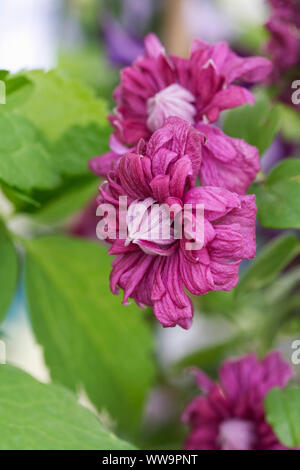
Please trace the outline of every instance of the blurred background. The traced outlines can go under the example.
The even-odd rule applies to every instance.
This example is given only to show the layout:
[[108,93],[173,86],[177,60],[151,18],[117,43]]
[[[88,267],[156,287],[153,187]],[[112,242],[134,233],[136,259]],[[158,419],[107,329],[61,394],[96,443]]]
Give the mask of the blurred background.
[[[113,107],[111,94],[118,82],[120,68],[129,64],[143,51],[143,36],[153,30],[161,39],[170,53],[186,56],[192,39],[198,37],[209,42],[227,40],[236,51],[242,55],[260,54],[267,37],[264,25],[270,13],[269,5],[263,0],[26,0],[0,0],[0,68],[15,72],[25,69],[50,69],[56,66],[66,75],[77,79],[92,87],[99,96],[107,98]],[[226,354],[229,338],[231,346],[236,330],[234,312],[239,310],[239,326],[246,332],[255,326],[260,329],[261,316],[272,310],[271,306],[266,307],[269,294],[259,292],[244,304],[232,300],[230,293],[198,299],[196,305],[198,310],[193,327],[188,333],[179,328],[167,329],[157,328],[157,355],[162,368],[172,365],[202,349],[212,370],[222,354]],[[1,334],[5,339],[8,361],[24,369],[42,381],[49,381],[49,374],[39,346],[34,340],[24,301],[23,282],[21,278],[17,294],[3,325]],[[165,384],[153,391],[148,404],[148,423],[153,421],[154,428],[162,417],[162,408],[167,423],[168,411],[173,414],[170,386]],[[96,220],[94,204],[89,205],[82,212],[71,215],[62,229],[83,237],[94,237]],[[268,171],[276,161],[285,156],[290,156],[289,142],[279,136],[263,157],[262,164],[264,171]],[[277,344],[288,355],[292,337],[298,338],[290,326]],[[275,236],[277,232],[258,228],[258,247]],[[2,212],[9,213],[10,207],[2,194],[0,202]],[[243,350],[247,350],[246,340],[239,338],[236,344],[237,350],[242,340]],[[16,222],[26,231],[26,222],[21,219]],[[300,276],[297,270],[294,282],[299,285]],[[263,346],[256,344],[257,351]],[[81,399],[87,404],[85,396]],[[218,312],[220,304],[223,310]],[[174,402],[178,401],[174,395]]]

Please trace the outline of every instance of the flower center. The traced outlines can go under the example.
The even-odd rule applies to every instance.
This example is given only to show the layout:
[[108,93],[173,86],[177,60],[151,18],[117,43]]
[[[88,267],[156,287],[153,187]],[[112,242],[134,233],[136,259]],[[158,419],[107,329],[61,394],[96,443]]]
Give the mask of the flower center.
[[147,108],[148,116],[147,123],[148,129],[153,132],[162,127],[166,119],[171,116],[179,117],[193,124],[196,113],[195,103],[195,99],[192,93],[178,84],[175,83],[162,90],[152,97],[147,100]]
[[158,204],[153,198],[149,197],[143,201],[135,201],[130,204],[127,214],[127,227],[128,235],[124,245],[127,246],[131,243],[138,244],[143,251],[150,254],[158,254],[165,255],[169,254],[168,247],[174,242],[174,230],[173,230],[169,212],[166,206],[162,204]]
[[252,422],[240,419],[230,419],[225,421],[221,424],[219,428],[218,443],[220,446],[221,450],[250,450],[254,447],[256,439],[255,427]]

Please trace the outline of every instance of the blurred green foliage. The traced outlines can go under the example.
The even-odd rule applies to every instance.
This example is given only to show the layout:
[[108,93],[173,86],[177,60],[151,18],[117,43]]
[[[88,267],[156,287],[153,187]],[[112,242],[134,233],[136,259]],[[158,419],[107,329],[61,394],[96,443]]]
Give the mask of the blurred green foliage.
[[109,288],[110,258],[105,248],[95,243],[58,236],[47,236],[26,242],[27,253],[26,260],[26,288],[28,305],[36,338],[43,347],[46,361],[53,379],[75,390],[83,385],[89,397],[99,410],[107,409],[118,428],[131,435],[137,436],[141,420],[141,415],[147,394],[154,378],[154,355],[151,329],[139,308],[134,305],[124,309],[119,298],[110,293]]

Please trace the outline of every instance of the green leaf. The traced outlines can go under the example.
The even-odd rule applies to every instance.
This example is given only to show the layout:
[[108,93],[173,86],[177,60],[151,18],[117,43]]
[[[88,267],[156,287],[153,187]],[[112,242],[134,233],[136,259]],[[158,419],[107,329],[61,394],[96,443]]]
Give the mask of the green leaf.
[[29,191],[35,188],[41,188],[48,189],[57,186],[60,182],[60,178],[53,167],[51,155],[47,149],[43,138],[39,131],[26,119],[16,113],[0,113],[0,179],[8,185],[24,191]]
[[270,228],[286,229],[289,228],[300,228],[300,159],[296,158],[287,158],[280,163],[272,170],[263,184],[258,183],[251,185],[251,190],[255,193],[258,209],[258,216],[263,226]]
[[6,112],[10,110],[18,107],[27,101],[32,93],[34,88],[33,84],[28,78],[21,74],[17,74],[19,75],[14,76],[9,75],[5,80],[6,88],[6,103],[5,107],[0,110]]
[[265,292],[265,297],[271,302],[278,305],[281,300],[285,301],[287,297],[291,298],[290,297],[292,291],[299,285],[300,281],[300,267],[296,267],[292,269],[289,269],[286,273],[282,275],[267,288]]
[[106,116],[107,112],[106,103],[102,100],[96,97],[93,91],[79,82],[65,76],[57,70],[53,70],[47,73],[35,70],[26,73],[26,77],[34,84],[34,91],[29,99],[19,110],[23,114],[32,122],[51,140],[55,140],[62,136],[70,127],[77,126],[87,126],[91,123],[96,123],[101,127],[107,127],[107,121]]
[[266,182],[269,185],[273,185],[280,182],[285,181],[289,181],[291,180],[300,183],[300,158],[286,158],[275,167],[271,171],[268,176]]
[[[43,204],[41,209],[33,213],[32,216],[38,222],[46,224],[55,224],[59,223],[64,219],[74,213],[83,209],[91,202],[93,198],[96,199],[97,191],[99,180],[91,175],[92,176],[86,179],[81,177],[79,182],[77,178],[72,184],[65,187],[63,191],[55,192],[51,198]],[[95,227],[95,234],[96,232],[96,225]]]
[[260,289],[273,281],[285,266],[289,264],[296,255],[300,253],[300,244],[298,238],[294,235],[288,234],[277,238],[264,247],[250,266],[245,275],[241,279],[238,284],[235,291],[237,295],[246,294],[254,290]]
[[276,106],[272,107],[267,97],[260,97],[253,106],[246,104],[241,107],[235,109],[227,112],[224,124],[224,132],[232,137],[243,139],[248,143],[257,147],[261,156],[269,147],[273,141],[275,136],[279,129],[280,123],[280,113]]
[[299,139],[300,117],[298,110],[289,105],[284,104],[280,103],[279,105],[279,110],[281,117],[281,132],[284,138],[289,141],[293,140],[297,142]]
[[[74,208],[69,198],[69,214],[81,207],[76,205],[76,201],[81,198],[81,189],[87,180],[93,180],[96,195],[98,183],[91,173],[88,167],[88,161],[92,157],[107,150],[108,140],[107,130],[100,128],[96,125],[92,124],[85,128],[78,127],[69,129],[57,142],[48,143],[41,135],[29,122],[17,114],[13,113],[0,115],[0,135],[5,132],[7,136],[0,145],[0,179],[5,185],[5,194],[15,206],[16,211],[27,211],[31,212],[33,207],[40,207],[58,197],[69,192],[69,187],[73,184]],[[78,190],[77,196],[75,184]]]
[[67,130],[62,137],[49,146],[53,157],[52,160],[56,170],[59,174],[71,176],[91,173],[88,167],[88,161],[93,157],[108,151],[109,149],[109,135],[111,134],[111,130],[108,124],[104,127],[100,127],[96,124],[90,124],[85,127],[74,126]]
[[265,399],[266,419],[272,427],[279,440],[287,447],[292,448],[297,447],[300,443],[300,387],[296,386],[289,386],[284,389],[274,388],[269,392]]
[[0,450],[7,450],[133,450],[133,446],[119,439],[102,425],[100,421],[93,413],[79,405],[76,401],[76,397],[69,391],[60,386],[42,384],[26,373],[12,366],[2,365],[0,369]]
[[134,305],[127,307],[122,306],[120,297],[113,296],[109,289],[110,258],[100,244],[65,237],[53,236],[32,240],[27,243],[28,252],[26,263],[26,287],[28,304],[36,337],[44,349],[45,359],[54,380],[75,390],[79,385],[83,385],[89,397],[99,410],[106,408],[121,429],[133,435],[138,432],[143,405],[154,375],[154,366],[152,336],[142,312]]
[[34,208],[36,209],[41,207],[41,206],[40,202],[39,202],[26,193],[21,191],[21,190],[16,189],[9,186],[4,183],[2,183],[1,188],[6,198],[13,204],[15,212],[21,211],[24,208],[29,207]]
[[239,44],[246,48],[246,50],[251,50],[251,53],[257,55],[261,54],[262,47],[268,39],[268,33],[265,27],[261,24],[252,26],[247,26],[246,28],[242,28],[241,34],[239,37]]
[[[88,167],[89,159],[108,150],[108,138],[111,131],[109,124],[106,118],[106,105],[104,101],[96,97],[93,91],[73,79],[68,78],[56,71],[45,73],[41,71],[32,71],[13,76],[4,74],[7,91],[7,105],[0,107],[0,181],[11,189],[12,203],[16,202],[16,210],[26,207],[25,200],[29,198],[35,202],[34,206],[48,198],[40,192],[52,191],[58,187],[61,193],[64,186],[69,184],[70,178],[90,174]],[[27,206],[32,209],[30,202]]]
[[2,220],[0,218],[0,258],[1,262],[0,267],[0,284],[1,288],[0,303],[0,322],[2,321],[12,301],[16,287],[18,274],[18,261],[16,252],[13,243],[5,226]]
[[[62,50],[59,52],[58,63],[58,68],[70,77],[75,78],[95,89],[100,96],[104,96],[109,98],[113,90],[118,83],[119,79],[119,72],[117,68],[113,68],[109,66],[105,53],[99,49],[99,42],[82,47],[78,47],[71,49]],[[106,73],[102,73],[104,69]]]
[[9,71],[1,69],[0,70],[0,80],[4,81],[7,76],[9,75]]

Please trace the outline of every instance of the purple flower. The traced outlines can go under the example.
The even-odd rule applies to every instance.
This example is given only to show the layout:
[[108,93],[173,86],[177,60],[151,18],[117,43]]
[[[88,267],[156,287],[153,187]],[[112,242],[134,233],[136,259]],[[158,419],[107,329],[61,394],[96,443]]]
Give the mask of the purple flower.
[[272,8],[272,13],[270,18],[266,24],[266,27],[270,34],[270,39],[266,45],[266,49],[273,61],[273,79],[277,80],[281,78],[282,73],[299,63],[300,57],[300,3],[296,0],[268,0]]
[[266,395],[273,387],[284,387],[293,375],[291,367],[282,360],[278,352],[271,352],[260,362],[254,353],[236,360],[226,360],[221,367],[219,375],[220,379],[219,383],[215,383],[201,371],[194,370],[197,382],[204,394],[195,398],[186,409],[183,416],[183,421],[191,427],[191,431],[185,443],[185,449],[190,450],[285,450],[286,448],[279,442],[270,425],[266,422],[263,402]]
[[193,124],[202,123],[211,123],[217,120],[220,112],[246,103],[254,103],[254,98],[250,91],[244,87],[236,84],[239,79],[249,82],[257,82],[266,78],[271,69],[271,64],[267,59],[259,57],[242,58],[233,53],[225,41],[210,45],[200,40],[194,40],[191,50],[191,54],[188,59],[167,55],[161,43],[154,34],[149,34],[145,39],[145,53],[133,62],[132,66],[124,68],[121,73],[121,85],[115,90],[114,97],[117,103],[116,111],[109,118],[115,129],[116,139],[126,145],[135,145],[140,138],[149,139],[153,131],[162,126],[166,118],[170,116],[176,116],[184,119]]
[[96,216],[97,202],[95,197],[79,214],[75,216],[75,217],[70,224],[67,229],[68,233],[79,237],[95,239],[96,237],[96,227],[98,220]]
[[107,15],[103,23],[102,28],[104,35],[108,56],[111,63],[118,66],[128,65],[140,55],[141,55],[144,49],[142,40],[136,37],[124,28],[119,21]]
[[[120,236],[121,220],[117,209],[117,237],[108,239],[112,245],[109,253],[115,256],[110,282],[112,292],[117,294],[120,287],[124,291],[124,305],[131,296],[139,306],[153,306],[155,316],[164,327],[179,325],[186,329],[190,327],[193,314],[192,303],[185,290],[195,295],[201,295],[213,290],[231,290],[238,281],[238,271],[241,260],[254,257],[256,249],[255,234],[256,204],[254,196],[241,196],[225,189],[212,186],[195,186],[201,163],[202,133],[185,121],[175,117],[167,118],[163,127],[155,132],[147,143],[143,140],[139,141],[137,147],[124,154],[108,174],[107,179],[100,187],[99,203],[109,203],[119,210],[120,196],[127,196],[128,213],[132,213],[142,204],[145,209],[137,227],[130,230],[126,238]],[[201,244],[191,249],[187,248],[187,226],[192,239],[198,243],[198,232],[194,233],[191,229],[196,226],[197,204],[205,208],[203,221],[204,235]],[[188,223],[182,221],[182,237],[176,237],[175,222],[182,213],[182,207],[188,203],[192,209]],[[159,233],[169,219],[169,236],[152,239],[148,236],[152,228],[159,228]],[[165,217],[166,211],[175,205],[176,209],[172,218]],[[160,209],[161,213],[153,217],[152,208]]]
[[121,0],[120,5],[121,11],[117,18],[113,15],[109,4],[112,2],[106,2],[105,9],[101,12],[100,23],[101,29],[104,35],[104,40],[108,57],[111,63],[116,66],[122,67],[130,64],[139,56],[144,52],[143,38],[145,30],[149,29],[148,25],[160,4],[155,0],[125,0]]

